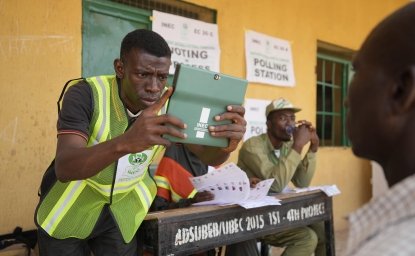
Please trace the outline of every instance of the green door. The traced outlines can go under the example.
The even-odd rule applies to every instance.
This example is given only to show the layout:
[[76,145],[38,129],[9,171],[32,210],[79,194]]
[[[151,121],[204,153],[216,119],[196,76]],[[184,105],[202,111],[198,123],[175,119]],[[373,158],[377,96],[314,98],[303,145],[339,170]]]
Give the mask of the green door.
[[140,9],[125,5],[103,0],[83,0],[83,4],[82,45],[82,76],[86,77],[98,75],[114,74],[113,64],[113,60],[119,57],[120,45],[123,37],[129,32],[138,28],[151,28],[151,20],[150,22],[151,11]]

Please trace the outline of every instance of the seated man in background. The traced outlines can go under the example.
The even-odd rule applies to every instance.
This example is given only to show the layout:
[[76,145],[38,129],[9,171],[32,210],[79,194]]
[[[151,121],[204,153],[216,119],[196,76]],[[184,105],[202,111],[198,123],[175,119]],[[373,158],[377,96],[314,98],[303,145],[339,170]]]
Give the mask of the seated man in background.
[[[319,139],[314,128],[310,122],[303,120],[299,121],[296,128],[295,113],[300,111],[301,109],[294,107],[292,103],[285,99],[281,98],[272,101],[266,108],[267,126],[267,133],[262,134],[248,139],[243,145],[239,152],[238,165],[241,169],[245,171],[251,180],[255,177],[262,180],[274,178],[275,180],[270,189],[271,192],[282,192],[287,186],[291,180],[296,187],[308,187],[315,172],[316,164],[316,154],[319,144]],[[279,247],[286,247],[283,255],[308,256],[314,253],[316,256],[325,255],[324,230],[323,222],[306,227],[301,227],[266,236],[262,240],[268,244]],[[309,142],[310,144],[308,151],[303,159],[301,157],[302,150]]]
[[[213,194],[208,191],[197,192],[188,178],[204,175],[208,172],[208,165],[204,164],[197,156],[190,151],[182,144],[173,144],[167,148],[157,168],[154,176],[157,186],[157,195],[150,210],[155,211],[170,209],[187,207],[194,203],[211,200],[213,199]],[[226,246],[226,256],[260,256],[254,239],[249,241],[242,242]],[[215,255],[215,250],[210,250],[203,255]]]
[[381,22],[370,34],[357,54],[353,62],[355,73],[349,88],[346,104],[348,110],[347,117],[347,132],[352,144],[353,154],[376,161],[382,166],[390,189],[349,216],[349,237],[346,255],[361,256],[405,255],[410,256],[415,255],[415,170],[415,66],[415,3],[410,3],[395,12]]

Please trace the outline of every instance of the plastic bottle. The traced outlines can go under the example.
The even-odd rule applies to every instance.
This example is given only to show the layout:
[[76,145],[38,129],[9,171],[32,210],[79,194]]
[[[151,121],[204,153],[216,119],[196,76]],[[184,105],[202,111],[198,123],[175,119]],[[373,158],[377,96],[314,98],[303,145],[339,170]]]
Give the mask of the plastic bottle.
[[292,135],[296,129],[297,127],[294,125],[288,125],[288,127],[287,125],[285,129],[287,133],[287,134]]

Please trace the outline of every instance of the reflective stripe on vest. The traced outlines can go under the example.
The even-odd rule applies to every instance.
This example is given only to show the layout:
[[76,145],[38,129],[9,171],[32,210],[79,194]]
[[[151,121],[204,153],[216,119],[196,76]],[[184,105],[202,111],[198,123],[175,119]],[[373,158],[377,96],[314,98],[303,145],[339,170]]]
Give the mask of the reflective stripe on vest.
[[[98,114],[97,120],[93,128],[92,133],[90,137],[90,144],[95,145],[104,141],[107,139],[109,133],[110,121],[109,123],[110,117],[110,110],[109,112],[110,106],[110,85],[107,79],[103,79],[100,77],[93,77],[88,79],[87,79],[89,83],[95,85],[96,92],[98,93],[98,98],[100,101],[98,104],[99,109]],[[117,80],[114,79],[113,82]],[[95,102],[95,107],[97,104]]]
[[144,206],[148,209],[147,210],[149,209],[152,203],[154,197],[146,186],[143,181],[140,181],[136,187],[135,186],[135,190]]
[[[173,188],[172,188],[168,179],[162,176],[157,175],[153,177],[158,187],[163,188],[169,191],[170,193],[170,197],[172,201],[173,202],[177,202],[181,200],[179,199],[184,199],[176,192],[175,192]],[[196,188],[195,190],[194,188],[191,193],[190,192],[187,198],[193,198],[197,192]]]
[[53,234],[54,230],[55,230],[58,223],[60,222],[61,218],[69,209],[82,191],[86,184],[82,179],[78,181],[74,181],[69,184],[62,195],[59,200],[55,205],[45,220],[41,225],[44,230],[49,234]]
[[170,190],[170,184],[168,179],[162,176],[156,175],[154,177],[155,183],[156,181],[157,186],[163,188],[167,190]]
[[195,190],[194,188],[193,191],[189,194],[187,198],[193,198],[197,192],[196,188]]
[[[110,210],[124,211],[130,207],[122,202],[123,198],[127,197],[127,202],[136,195],[140,199],[142,207],[138,209],[140,215],[146,214],[155,196],[154,183],[148,173],[148,166],[157,154],[162,150],[162,146],[155,146],[148,151],[149,160],[145,164],[145,173],[141,178],[123,182],[116,182],[113,187],[116,165],[113,163],[94,176],[85,180],[81,180],[64,183],[57,181],[38,207],[37,222],[50,236],[60,239],[72,237],[83,239],[90,235],[95,224],[104,205],[113,202]],[[128,118],[118,94],[118,87],[115,76],[100,76],[86,79],[91,87],[94,100],[94,109],[90,127],[90,135],[87,146],[92,146],[122,134],[128,126]],[[119,223],[115,217],[125,242],[130,242],[139,226],[142,220],[138,221],[134,218],[120,219],[123,223]],[[94,213],[84,217],[89,221],[73,220],[77,215],[77,209],[90,210]],[[87,198],[94,198],[92,204],[85,203]],[[153,186],[150,190],[148,186]]]

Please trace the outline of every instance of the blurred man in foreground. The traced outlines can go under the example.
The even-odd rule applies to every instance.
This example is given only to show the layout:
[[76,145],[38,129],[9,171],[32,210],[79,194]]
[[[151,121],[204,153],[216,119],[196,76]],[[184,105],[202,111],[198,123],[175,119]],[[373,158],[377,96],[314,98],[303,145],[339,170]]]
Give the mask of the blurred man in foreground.
[[377,198],[350,215],[349,219],[350,225],[347,255],[415,255],[415,156],[415,86],[415,3],[411,3],[395,12],[381,22],[369,35],[355,58],[353,65],[356,73],[350,86],[346,107],[348,107],[347,128],[353,151],[357,156],[366,158],[376,161],[383,167],[386,179],[391,187],[385,194]]

